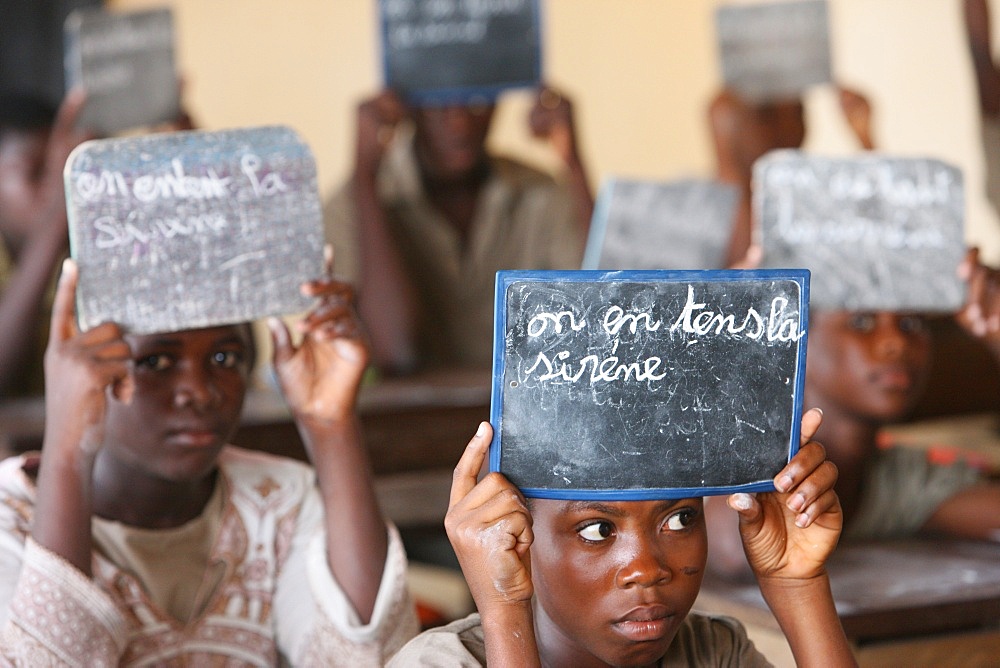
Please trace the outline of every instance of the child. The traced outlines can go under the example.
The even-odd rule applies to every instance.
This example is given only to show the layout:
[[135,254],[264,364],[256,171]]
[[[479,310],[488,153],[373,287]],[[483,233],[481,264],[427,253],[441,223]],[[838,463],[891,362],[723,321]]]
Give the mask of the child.
[[[483,423],[456,468],[446,526],[480,612],[465,619],[421,634],[391,659],[390,666],[448,665],[585,666],[767,665],[736,621],[688,614],[700,588],[706,560],[706,532],[701,498],[622,502],[525,499],[503,475],[494,472],[475,482],[493,432]],[[731,495],[730,504],[739,511],[741,536],[764,595],[788,637],[799,665],[856,665],[834,608],[824,563],[837,542],[841,525],[840,505],[832,488],[837,474],[818,443],[808,442],[822,418],[819,410],[807,411],[802,420],[802,448],[774,480],[779,493]]]
[[359,287],[358,313],[371,334],[374,364],[387,373],[407,373],[419,367],[469,367],[489,370],[492,359],[494,277],[498,269],[579,269],[594,201],[577,144],[570,100],[548,86],[539,89],[528,120],[532,135],[549,142],[564,167],[565,178],[559,181],[525,164],[489,153],[486,143],[496,107],[490,102],[412,108],[391,91],[384,91],[358,105],[355,165],[352,178],[324,207],[327,238],[334,244],[343,276]]
[[237,425],[254,355],[250,328],[244,324],[142,336],[126,334],[113,322],[78,332],[74,304],[77,275],[74,263],[66,261],[57,289],[46,361],[46,423],[42,455],[8,458],[0,467],[0,663],[19,665],[218,664],[378,665],[416,631],[415,615],[404,585],[405,558],[395,528],[387,527],[379,512],[354,410],[357,388],[368,358],[345,285],[326,279],[304,284],[303,291],[320,299],[301,323],[302,341],[296,346],[282,321],[271,320],[276,374],[315,468],[226,445]]
[[[886,538],[928,533],[983,540],[1000,540],[1000,485],[986,481],[976,469],[960,461],[947,465],[934,465],[923,450],[907,447],[878,448],[878,434],[884,426],[903,420],[925,391],[931,359],[931,336],[923,317],[914,313],[833,311],[811,310],[805,392],[806,402],[824,406],[822,439],[840,474],[836,490],[844,507],[845,539]],[[961,269],[969,282],[967,303],[957,316],[960,325],[984,342],[1000,360],[1000,272],[979,264],[977,251],[972,250]],[[713,502],[707,509],[712,542],[712,569],[729,578],[746,575],[746,565],[739,546],[728,537],[730,518]]]

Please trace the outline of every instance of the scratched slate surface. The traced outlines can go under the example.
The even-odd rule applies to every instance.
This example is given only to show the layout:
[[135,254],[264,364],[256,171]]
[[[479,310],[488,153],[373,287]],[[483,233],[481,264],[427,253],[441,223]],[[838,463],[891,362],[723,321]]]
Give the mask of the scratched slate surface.
[[812,271],[811,303],[816,307],[855,310],[893,310],[946,312],[958,309],[964,301],[966,288],[955,272],[965,253],[963,180],[961,170],[936,159],[894,157],[871,154],[845,158],[811,156],[799,151],[775,151],[758,160],[754,168],[754,209],[759,225],[764,267],[806,267]]
[[686,179],[667,182],[612,178],[605,183],[598,196],[582,269],[715,269],[723,267],[729,239],[731,234],[738,194],[734,186],[709,179]]
[[307,145],[288,127],[271,126],[210,132],[181,132],[85,142],[70,155],[65,172],[71,251],[80,268],[77,302],[79,323],[84,330],[104,321],[116,321],[135,333],[162,332],[240,322],[275,314],[302,312],[312,301],[298,294],[300,282],[322,275],[323,230],[314,159]]
[[541,41],[539,0],[470,1],[380,0],[379,4],[384,81],[386,86],[401,92],[416,104],[433,104],[448,102],[489,101],[505,89],[535,86],[540,79],[541,65]]
[[113,13],[99,8],[74,11],[65,22],[66,64],[67,87],[82,86],[88,93],[78,124],[105,136],[132,128],[158,124],[176,119],[179,114],[179,84],[175,64],[173,15],[169,8],[120,13]]
[[762,4],[722,5],[715,10],[716,34],[723,79],[728,87],[738,91],[747,98],[760,101],[796,97],[811,86],[829,82],[832,76],[827,5],[826,0],[792,0]]
[[[808,304],[808,275],[804,272],[500,272],[498,279],[498,325],[494,374],[493,423],[498,426],[491,468],[502,471],[529,496],[639,498],[702,495],[736,489],[771,489],[770,481],[797,449]],[[708,312],[733,315],[733,325],[710,323]],[[747,316],[753,308],[763,321]],[[618,368],[632,365],[630,375]],[[685,320],[697,331],[685,331]]]

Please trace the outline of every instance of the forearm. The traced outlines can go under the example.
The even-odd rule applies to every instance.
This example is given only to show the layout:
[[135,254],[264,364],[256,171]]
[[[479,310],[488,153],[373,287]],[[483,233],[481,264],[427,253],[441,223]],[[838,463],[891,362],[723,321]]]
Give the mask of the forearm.
[[787,638],[797,665],[801,668],[809,667],[856,666],[857,664],[835,608],[828,576],[824,573],[808,580],[793,580],[778,578],[760,578],[761,592]]
[[333,575],[351,602],[362,621],[368,623],[373,612],[386,561],[388,538],[385,523],[375,495],[371,467],[361,438],[360,425],[354,416],[340,420],[331,421],[299,420],[299,429],[315,468],[324,510],[328,562]]
[[91,533],[92,498],[92,459],[86,456],[66,457],[52,454],[60,452],[51,444],[47,443],[43,448],[37,483],[36,506],[31,535],[37,543],[63,558],[87,576],[91,577],[92,542]]
[[487,663],[491,667],[504,667],[529,668],[541,665],[535,635],[530,601],[526,601],[504,606],[484,607],[481,612]]
[[964,17],[966,26],[968,45],[974,68],[981,109],[984,113],[993,114],[1000,112],[1000,78],[993,61],[991,46],[990,13],[986,0],[964,0]]
[[360,269],[360,287],[358,297],[358,312],[368,331],[376,366],[393,371],[408,371],[417,363],[416,344],[416,290],[407,271],[400,251],[388,228],[386,217],[378,198],[375,176],[356,174],[352,183],[353,194],[358,221]]
[[565,178],[571,192],[580,232],[581,238],[585,240],[588,236],[594,208],[594,199],[587,174],[582,161],[574,150],[572,156],[566,160]]
[[14,271],[7,282],[0,304],[0,397],[16,389],[24,373],[26,363],[39,363],[32,351],[39,345],[46,296],[56,265],[65,254],[64,230],[51,231],[45,230],[30,241],[20,254]]

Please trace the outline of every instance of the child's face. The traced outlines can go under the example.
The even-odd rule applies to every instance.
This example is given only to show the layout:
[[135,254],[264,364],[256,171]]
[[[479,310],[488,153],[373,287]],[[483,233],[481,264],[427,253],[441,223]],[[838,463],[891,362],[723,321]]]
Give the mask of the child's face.
[[914,406],[924,388],[929,369],[931,344],[930,335],[925,322],[920,316],[887,312],[814,311],[810,317],[808,346],[806,391],[809,404],[838,409],[869,420],[884,422],[898,419]]
[[531,500],[534,540],[531,549],[531,567],[536,599],[535,612],[539,643],[544,654],[564,665],[587,665],[596,659],[615,666],[641,666],[654,663],[664,655],[700,590],[707,553],[707,542],[702,499],[620,502]]
[[250,355],[249,328],[244,326],[224,326],[176,333],[125,337],[132,350],[134,390],[130,404],[113,400],[109,402],[106,421],[105,446],[107,453],[155,477],[178,481],[198,478],[213,470],[220,450],[228,441],[238,424],[251,364]]
[[416,129],[416,147],[421,166],[432,179],[443,181],[452,181],[466,178],[483,164],[486,155],[485,144],[492,120],[494,109],[492,105],[475,107],[456,105],[452,106],[419,108],[413,112]]

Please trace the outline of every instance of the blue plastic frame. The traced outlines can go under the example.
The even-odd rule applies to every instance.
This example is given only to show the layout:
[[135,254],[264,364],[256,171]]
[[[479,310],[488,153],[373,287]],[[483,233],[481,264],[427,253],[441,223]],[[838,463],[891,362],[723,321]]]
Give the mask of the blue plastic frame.
[[[513,270],[497,272],[495,290],[494,347],[493,356],[490,419],[494,433],[489,452],[489,470],[499,473],[503,446],[503,381],[505,365],[504,342],[506,331],[506,289],[513,283],[523,281],[548,282],[681,282],[714,282],[752,280],[792,280],[800,286],[799,329],[808,333],[809,273],[808,269],[755,269],[751,270],[630,270],[616,271],[594,270]],[[521,492],[528,497],[564,500],[602,500],[621,501],[687,498],[747,492],[767,492],[775,490],[772,479],[742,485],[705,487],[685,487],[626,489],[569,489],[521,488]],[[793,416],[800,416],[802,412],[808,334],[800,339],[796,358],[795,381],[793,391]],[[791,427],[786,461],[791,459],[800,447],[801,423],[794,419]]]

